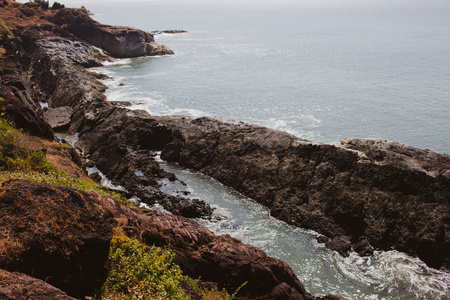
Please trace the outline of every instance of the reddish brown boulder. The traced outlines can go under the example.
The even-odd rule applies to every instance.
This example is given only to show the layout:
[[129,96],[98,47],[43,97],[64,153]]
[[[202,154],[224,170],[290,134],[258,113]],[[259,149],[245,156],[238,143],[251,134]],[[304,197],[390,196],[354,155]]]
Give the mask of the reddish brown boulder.
[[31,299],[36,300],[46,300],[50,299],[59,300],[76,300],[60,290],[41,280],[21,273],[15,272],[11,273],[4,270],[0,269],[0,299],[7,300],[27,300]]
[[115,202],[96,193],[88,193],[69,188],[52,186],[35,182],[11,181],[3,184],[0,194],[0,239],[3,255],[0,255],[0,267],[9,271],[16,271],[31,275],[59,288],[71,295],[79,298],[91,294],[101,286],[107,274],[106,263],[112,231],[116,223],[108,206],[114,206]]

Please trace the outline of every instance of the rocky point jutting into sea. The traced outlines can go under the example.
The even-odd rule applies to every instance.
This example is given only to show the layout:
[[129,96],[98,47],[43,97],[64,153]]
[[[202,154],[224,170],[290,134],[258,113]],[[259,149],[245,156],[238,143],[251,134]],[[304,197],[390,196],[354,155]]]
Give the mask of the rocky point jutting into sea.
[[[45,4],[29,3],[24,4],[3,0],[0,4],[0,17],[6,25],[1,27],[3,55],[0,59],[0,108],[2,113],[26,132],[47,142],[34,141],[34,147],[64,159],[65,165],[71,166],[73,176],[84,177],[86,167],[96,167],[116,185],[122,186],[128,198],[135,196],[149,205],[158,203],[174,215],[120,205],[115,199],[91,191],[81,192],[76,189],[20,180],[4,182],[0,192],[1,244],[9,246],[0,253],[1,282],[0,295],[13,300],[19,288],[28,298],[43,299],[49,295],[56,299],[81,298],[91,294],[101,286],[106,277],[109,245],[115,226],[121,225],[127,235],[148,245],[167,246],[176,253],[175,261],[186,274],[215,286],[233,291],[247,281],[237,295],[237,299],[340,299],[336,296],[313,297],[309,294],[286,263],[268,256],[262,251],[228,236],[217,236],[188,218],[211,215],[212,208],[202,200],[189,201],[183,197],[166,195],[160,191],[158,180],[164,178],[175,180],[175,176],[163,170],[155,159],[155,150],[162,151],[161,157],[207,174],[270,208],[271,215],[290,224],[319,232],[327,246],[346,256],[351,247],[361,255],[371,255],[373,249],[395,249],[417,256],[432,267],[448,269],[450,248],[450,156],[379,139],[348,139],[341,146],[313,143],[276,130],[216,118],[154,117],[143,111],[133,111],[108,102],[103,94],[106,87],[97,80],[101,75],[89,72],[88,68],[114,58],[174,54],[165,46],[156,44],[151,34],[133,28],[102,25],[92,20],[84,9],[48,8]],[[54,137],[54,131],[62,128],[80,137],[75,146],[79,152],[49,143]],[[60,224],[60,215],[66,216],[72,221]]]

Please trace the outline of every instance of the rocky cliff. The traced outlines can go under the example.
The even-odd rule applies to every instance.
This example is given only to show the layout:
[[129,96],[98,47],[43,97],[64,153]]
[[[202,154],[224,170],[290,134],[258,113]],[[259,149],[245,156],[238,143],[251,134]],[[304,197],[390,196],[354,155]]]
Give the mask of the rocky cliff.
[[[450,239],[449,227],[450,169],[450,156],[382,140],[345,140],[341,146],[312,143],[285,133],[258,126],[211,118],[169,117],[153,117],[143,111],[133,111],[108,103],[103,94],[105,88],[86,67],[99,65],[111,55],[119,57],[171,53],[163,46],[155,47],[152,35],[134,29],[101,25],[89,18],[84,9],[49,9],[34,3],[24,4],[3,0],[0,16],[12,34],[3,29],[0,63],[0,111],[29,133],[49,139],[53,138],[53,129],[63,123],[79,138],[77,146],[82,157],[54,147],[46,150],[48,156],[72,156],[78,165],[97,167],[116,185],[124,186],[127,197],[136,196],[148,204],[159,203],[179,217],[121,206],[113,199],[91,192],[84,192],[46,184],[17,181],[4,183],[0,193],[0,221],[5,231],[1,233],[1,242],[10,247],[0,254],[0,267],[12,272],[19,272],[38,277],[64,291],[51,291],[63,297],[65,292],[72,296],[81,297],[97,289],[105,278],[107,250],[114,226],[121,224],[128,235],[140,239],[148,244],[169,245],[177,254],[176,261],[186,273],[230,290],[249,280],[238,296],[243,299],[311,299],[287,264],[266,256],[260,249],[243,244],[229,236],[217,237],[205,228],[180,216],[196,217],[211,214],[211,208],[200,199],[191,202],[179,197],[171,197],[160,192],[158,180],[165,177],[174,180],[175,176],[162,170],[154,158],[154,150],[162,151],[162,158],[206,173],[269,207],[272,215],[290,224],[313,229],[326,236],[321,238],[329,247],[346,256],[351,247],[362,255],[370,255],[373,249],[396,249],[418,256],[430,265],[436,267],[449,267]],[[29,287],[37,285],[19,273],[4,273],[1,278],[18,281]],[[45,115],[39,102],[49,107]],[[83,170],[71,172],[75,176],[82,176]],[[44,263],[58,261],[58,265]]]
[[[2,95],[1,114],[30,133],[44,138],[53,139],[53,131],[62,123],[67,124],[73,134],[78,134],[81,158],[67,146],[48,146],[49,141],[41,142],[30,137],[22,142],[35,149],[43,149],[49,159],[74,177],[87,177],[80,165],[100,168],[113,182],[126,188],[125,196],[136,196],[150,204],[157,202],[175,214],[194,217],[211,214],[211,208],[201,200],[188,201],[184,198],[165,195],[159,191],[158,178],[176,179],[174,175],[163,171],[155,161],[151,150],[162,148],[172,140],[171,130],[159,124],[145,112],[133,112],[107,103],[102,93],[105,87],[96,80],[97,74],[90,73],[85,67],[97,66],[110,55],[120,57],[172,53],[165,47],[156,45],[151,35],[132,28],[104,26],[91,20],[84,10],[62,8],[54,9],[34,3],[22,4],[5,0],[1,3],[0,18],[6,22],[1,35],[2,44],[0,61],[3,67],[0,77]],[[186,273],[196,278],[200,276],[209,285],[234,290],[244,282],[249,281],[238,294],[238,299],[319,299],[308,294],[287,264],[267,256],[260,250],[227,236],[218,237],[205,228],[180,216],[161,214],[148,210],[122,206],[115,199],[93,192],[32,181],[12,180],[3,182],[0,192],[0,242],[2,246],[0,253],[0,297],[7,299],[19,299],[24,297],[65,299],[80,298],[98,291],[107,276],[107,260],[110,242],[116,227],[121,226],[126,234],[148,244],[169,247],[177,254],[176,261]],[[321,299],[340,299],[335,296],[326,296]]]

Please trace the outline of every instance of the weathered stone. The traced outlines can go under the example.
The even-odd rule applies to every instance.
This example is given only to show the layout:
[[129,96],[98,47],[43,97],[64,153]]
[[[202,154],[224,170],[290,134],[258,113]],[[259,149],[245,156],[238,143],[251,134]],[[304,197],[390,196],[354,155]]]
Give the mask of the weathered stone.
[[360,237],[365,237],[369,243],[361,253],[367,253],[371,246],[380,249],[388,250],[393,248],[419,257],[432,267],[450,266],[450,226],[448,222],[450,211],[448,200],[450,196],[450,156],[395,143],[376,140],[346,140],[343,146],[312,143],[286,133],[258,126],[205,117],[200,118],[184,117],[157,117],[156,121],[172,129],[173,140],[162,150],[162,158],[202,172],[269,207],[272,215],[293,225],[315,230],[330,238],[349,236],[354,245],[358,244]]
[[0,225],[2,229],[0,236],[3,254],[0,258],[0,267],[9,271],[18,271],[43,280],[61,289],[70,295],[81,298],[86,295],[91,295],[96,289],[100,288],[107,275],[106,263],[112,231],[117,222],[113,218],[110,206],[116,205],[113,200],[103,197],[93,192],[81,192],[74,189],[33,182],[17,181],[11,181],[3,184],[0,195]]
[[36,300],[45,300],[49,299],[60,300],[75,300],[75,298],[70,297],[65,293],[42,280],[17,272],[13,272],[13,273],[0,269],[0,299],[7,300],[27,300],[31,299]]
[[44,112],[44,116],[54,131],[65,131],[69,130],[71,121],[71,117],[73,113],[73,109],[71,107],[67,106],[63,106],[63,107],[54,108],[50,108],[45,111]]
[[351,242],[349,238],[350,237],[342,236],[338,236],[326,242],[326,247],[332,250],[336,251],[343,256],[348,256],[351,249]]
[[64,26],[69,31],[80,38],[98,47],[103,49],[115,57],[128,57],[147,56],[173,54],[173,51],[163,45],[157,44],[151,34],[131,27],[115,26],[104,25],[97,22],[92,19],[85,10],[65,9],[60,9],[54,16],[52,21],[60,26]]
[[18,128],[23,128],[29,133],[42,136],[52,140],[54,136],[50,126],[43,118],[43,113],[38,104],[33,100],[32,93],[31,84],[26,74],[16,62],[14,57],[9,57],[9,60],[0,60],[0,113],[2,113],[15,123]]
[[[90,295],[101,286],[106,276],[106,261],[113,230],[119,223],[129,236],[141,239],[148,244],[171,248],[177,255],[174,261],[180,265],[185,273],[202,280],[215,282],[219,287],[233,291],[247,280],[248,282],[239,293],[237,299],[321,299],[313,297],[306,292],[294,273],[286,263],[267,256],[262,250],[243,243],[229,236],[215,236],[211,231],[195,222],[184,218],[131,207],[122,207],[112,198],[102,196],[92,191],[82,192],[74,189],[33,182],[11,181],[3,184],[0,195],[0,242],[3,246],[0,258],[0,267],[10,271],[18,271],[39,278],[73,296],[79,298]],[[36,288],[34,292],[39,295],[40,290]],[[0,292],[2,284],[0,280]]]

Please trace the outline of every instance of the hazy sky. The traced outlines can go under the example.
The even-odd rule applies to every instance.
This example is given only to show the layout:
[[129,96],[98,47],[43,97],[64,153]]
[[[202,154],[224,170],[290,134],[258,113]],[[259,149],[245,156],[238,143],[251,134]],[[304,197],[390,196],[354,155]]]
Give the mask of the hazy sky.
[[[225,0],[227,1],[219,0],[128,0],[127,3],[135,2],[158,3],[171,3],[175,4],[179,3],[188,4],[222,5],[226,5],[263,6],[284,6],[309,7],[356,7],[388,7],[392,6],[396,7],[401,6],[436,6],[436,5],[450,8],[450,0]],[[123,3],[124,0],[60,0],[59,2],[69,7],[79,7],[82,5],[88,6],[93,3]],[[29,2],[25,0],[20,0],[17,2]],[[50,1],[50,6],[53,2],[55,1]]]

